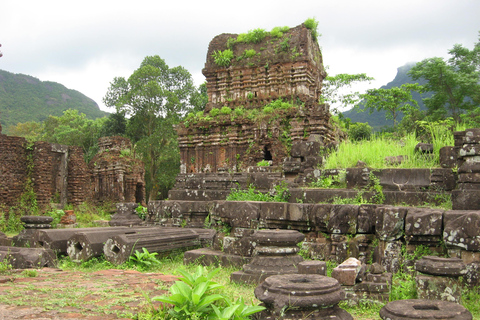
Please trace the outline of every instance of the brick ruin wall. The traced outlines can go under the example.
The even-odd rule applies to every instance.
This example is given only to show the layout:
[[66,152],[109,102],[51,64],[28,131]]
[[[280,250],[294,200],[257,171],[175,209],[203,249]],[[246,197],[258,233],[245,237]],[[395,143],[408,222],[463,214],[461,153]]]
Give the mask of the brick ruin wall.
[[[314,136],[324,145],[329,145],[336,140],[330,120],[329,105],[318,105],[322,83],[326,75],[318,43],[312,38],[311,33],[305,26],[301,25],[291,29],[279,38],[268,36],[261,42],[256,44],[236,43],[232,48],[235,57],[241,57],[244,51],[254,49],[258,54],[249,58],[234,59],[229,67],[218,66],[214,61],[213,53],[227,49],[228,39],[238,36],[231,34],[222,34],[216,37],[210,42],[205,67],[202,72],[206,76],[207,84],[208,103],[205,112],[225,106],[234,109],[241,106],[247,109],[262,108],[267,104],[279,98],[292,102],[294,106],[291,110],[275,110],[273,115],[255,119],[219,115],[217,119],[201,121],[193,124],[185,122],[177,126],[178,139],[183,173],[217,172],[226,171],[242,172],[262,160],[271,160],[274,166],[280,166],[285,158],[289,156],[291,145],[298,141],[304,141]],[[282,43],[288,44],[282,48]]]
[[[322,81],[326,76],[321,52],[317,42],[312,38],[310,30],[303,25],[289,29],[282,37],[268,36],[262,41],[258,43],[236,43],[230,47],[235,57],[229,67],[218,66],[213,56],[215,52],[227,50],[229,38],[237,39],[237,34],[222,34],[213,38],[209,45],[205,67],[202,71],[206,78],[207,84],[208,102],[206,111],[225,106],[234,107],[242,105],[246,107],[261,107],[278,98],[293,100],[299,99],[304,102],[308,100],[316,102],[320,97]],[[253,49],[257,53],[251,58],[245,57],[244,51]]]
[[120,157],[120,151],[132,144],[124,138],[118,137],[103,139],[100,144],[104,152],[94,159],[99,163],[92,162],[90,169],[85,162],[82,147],[58,145],[40,141],[30,144],[24,138],[8,136],[0,133],[0,203],[9,207],[16,205],[25,191],[26,184],[29,178],[31,179],[37,202],[40,208],[44,208],[51,203],[78,205],[86,201],[139,202],[145,202],[144,166],[140,161],[129,157]]
[[27,161],[27,152],[25,148],[26,143],[26,139],[19,137],[10,137],[0,133],[0,204],[4,204],[8,206],[13,206],[23,193],[26,181]]

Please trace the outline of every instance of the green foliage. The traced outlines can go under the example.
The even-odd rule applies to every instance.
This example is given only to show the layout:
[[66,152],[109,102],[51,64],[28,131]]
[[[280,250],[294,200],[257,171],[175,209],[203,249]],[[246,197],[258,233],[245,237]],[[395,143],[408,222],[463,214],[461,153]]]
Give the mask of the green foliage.
[[480,41],[474,45],[472,51],[457,43],[449,52],[451,58],[447,60],[437,57],[426,59],[418,63],[410,70],[409,74],[414,80],[423,79],[427,81],[424,86],[426,92],[430,92],[433,94],[423,100],[429,112],[429,120],[437,120],[452,116],[457,124],[460,120],[460,115],[465,112],[480,107]]
[[318,26],[319,22],[314,18],[308,18],[308,19],[304,21],[304,23],[305,27],[311,30],[312,36],[315,41],[317,41],[317,38],[322,35],[318,33]]
[[418,110],[418,104],[412,95],[412,91],[422,92],[423,88],[417,83],[413,84],[404,84],[400,87],[393,87],[389,89],[381,88],[368,90],[366,94],[361,95],[365,102],[365,105],[363,109],[357,109],[360,111],[368,110],[369,112],[385,110],[387,118],[392,119],[394,128],[397,124],[397,117],[399,112],[406,114],[413,112],[413,110]]
[[8,272],[14,268],[12,266],[7,259],[2,260],[4,261],[0,261],[0,275],[8,273]]
[[135,209],[136,212],[140,219],[145,220],[147,216],[148,212],[148,208],[143,206],[139,204]]
[[267,160],[261,160],[261,161],[257,163],[257,166],[267,167],[270,166],[270,162]]
[[369,140],[372,134],[372,127],[366,123],[352,123],[354,124],[350,124],[348,130],[347,129],[349,139],[353,141],[365,140]]
[[119,111],[125,111],[126,116],[130,118],[127,125],[127,134],[135,144],[136,154],[144,161],[146,172],[146,185],[147,199],[161,199],[166,197],[169,189],[173,186],[177,174],[179,170],[180,160],[177,137],[173,126],[179,122],[187,112],[200,109],[206,94],[201,87],[198,92],[194,86],[191,74],[184,68],[180,66],[171,68],[158,56],[149,56],[144,59],[141,64],[128,79],[120,77],[114,78],[103,100],[107,106],[114,107]]
[[212,108],[212,110],[210,110],[209,114],[211,117],[215,117],[219,115],[220,113],[220,109],[216,108]]
[[218,66],[227,67],[230,65],[231,61],[234,57],[233,51],[229,49],[225,49],[227,50],[221,51],[219,50],[213,53],[213,57],[215,62]]
[[270,34],[272,37],[281,38],[286,31],[287,33],[290,29],[291,28],[287,26],[281,27],[277,27],[279,26],[275,27],[270,31]]
[[[225,287],[211,279],[221,270],[218,268],[206,274],[206,270],[202,266],[198,266],[195,272],[191,274],[182,268],[176,271],[181,274],[178,281],[169,288],[170,294],[152,298],[153,300],[174,305],[167,312],[165,319],[210,319],[215,316],[219,319],[245,319],[251,314],[263,310],[260,306],[253,309],[245,308],[242,300],[232,303],[217,292]],[[236,318],[235,315],[238,309],[240,316],[244,310],[246,317]]]
[[160,261],[155,257],[159,254],[155,252],[150,253],[146,248],[142,248],[142,252],[135,250],[135,254],[131,255],[128,262],[139,267],[142,270],[147,270],[152,268],[153,267],[160,265]]
[[346,170],[339,170],[338,174],[336,175],[326,175],[322,174],[316,181],[312,181],[309,185],[309,187],[314,188],[346,188]]
[[276,185],[271,193],[264,193],[257,191],[253,185],[250,185],[247,190],[240,190],[232,189],[230,193],[225,200],[230,201],[252,201],[275,202],[288,202],[290,194],[287,184],[283,181],[278,185]]
[[[61,84],[55,82],[43,81],[27,75],[11,73],[0,69],[0,92],[3,92],[0,96],[0,122],[3,128],[3,134],[17,135],[19,131],[11,131],[12,126],[18,127],[17,123],[28,123],[29,128],[28,132],[33,133],[40,122],[50,115],[55,116],[61,116],[65,109],[76,109],[80,112],[86,114],[88,119],[94,119],[106,116],[106,112],[100,110],[97,104],[91,99],[76,90],[68,89]],[[33,136],[33,141],[37,139]],[[21,136],[29,136],[22,134]]]
[[360,92],[346,92],[346,89],[351,88],[352,85],[368,81],[375,80],[371,77],[369,77],[364,73],[360,74],[338,74],[334,76],[327,76],[323,82],[321,102],[326,103],[333,105],[338,103],[343,107],[354,106],[361,100],[361,96]]
[[236,42],[239,43],[259,43],[269,34],[263,29],[258,28],[253,30],[248,31],[248,33],[242,33],[237,36]]
[[232,109],[226,106],[223,106],[220,110],[220,114],[226,115],[230,115],[232,113]]
[[38,276],[38,272],[36,270],[32,269],[26,269],[22,271],[21,275],[25,277],[36,277]]
[[414,273],[410,274],[401,272],[398,272],[393,275],[391,288],[389,300],[392,301],[398,300],[413,299],[417,299],[417,292],[415,278]]

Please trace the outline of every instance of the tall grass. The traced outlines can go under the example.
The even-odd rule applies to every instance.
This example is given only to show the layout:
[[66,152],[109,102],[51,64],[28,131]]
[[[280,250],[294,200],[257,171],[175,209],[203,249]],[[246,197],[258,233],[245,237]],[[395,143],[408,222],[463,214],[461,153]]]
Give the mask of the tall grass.
[[[402,138],[396,139],[379,135],[373,136],[371,140],[353,141],[346,140],[341,143],[336,151],[329,155],[324,165],[324,169],[334,169],[355,167],[359,160],[365,162],[368,167],[373,168],[430,168],[439,166],[439,149],[445,146],[454,146],[454,141],[453,134],[449,129],[433,127],[431,133],[434,147],[434,151],[432,155],[423,155],[414,151],[415,147],[419,142],[416,137],[415,133],[408,134]],[[384,160],[389,156],[404,156],[404,160],[399,164],[392,164]]]

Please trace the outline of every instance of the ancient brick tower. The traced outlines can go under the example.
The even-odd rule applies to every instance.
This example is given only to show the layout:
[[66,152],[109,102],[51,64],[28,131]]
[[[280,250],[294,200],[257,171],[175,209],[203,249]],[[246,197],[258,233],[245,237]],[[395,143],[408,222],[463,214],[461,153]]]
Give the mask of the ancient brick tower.
[[[290,153],[293,144],[314,137],[325,145],[331,143],[334,139],[330,122],[330,114],[327,105],[319,104],[322,82],[326,75],[319,46],[311,31],[302,25],[289,29],[279,35],[268,34],[260,42],[249,42],[237,41],[239,35],[231,34],[222,34],[213,38],[209,45],[205,67],[203,71],[207,81],[207,90],[209,101],[203,116],[191,116],[177,128],[183,173],[215,172],[224,171],[240,172],[262,160],[271,160],[274,166],[279,166]],[[231,59],[229,63],[220,64],[215,57],[229,49]]]

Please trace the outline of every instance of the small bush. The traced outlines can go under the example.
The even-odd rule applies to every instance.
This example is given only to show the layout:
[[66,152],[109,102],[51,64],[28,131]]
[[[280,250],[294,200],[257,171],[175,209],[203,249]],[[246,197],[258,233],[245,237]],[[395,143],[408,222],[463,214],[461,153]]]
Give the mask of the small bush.
[[251,30],[246,33],[239,34],[236,40],[236,42],[243,43],[259,43],[267,36],[268,32],[267,32],[263,29],[258,28],[258,29]]
[[369,140],[371,136],[372,132],[372,127],[367,123],[354,123],[349,125],[348,134],[350,140],[354,141],[365,140]]
[[253,49],[249,49],[244,51],[244,55],[246,58],[250,58],[255,56],[256,55],[256,51]]
[[318,26],[319,22],[314,18],[310,18],[306,20],[305,19],[304,26],[311,30],[312,36],[316,42],[317,38],[321,35],[318,32]]
[[238,107],[233,110],[235,115],[238,116],[244,116],[246,112],[245,108],[242,106],[240,106]]
[[215,116],[219,115],[220,111],[220,109],[216,108],[212,108],[214,109],[210,110],[209,115],[212,117],[217,117]]
[[279,38],[283,36],[284,33],[289,31],[290,29],[290,27],[286,26],[282,27],[275,27],[271,30],[270,35],[273,37]]
[[270,166],[270,162],[266,160],[262,160],[256,164],[258,165],[256,166],[261,166],[265,167],[266,166]]
[[232,113],[232,109],[226,106],[223,106],[220,110],[220,114],[226,115],[230,115]]
[[267,114],[272,113],[273,113],[274,110],[273,107],[267,105],[267,107],[266,105],[263,109],[263,112]]

